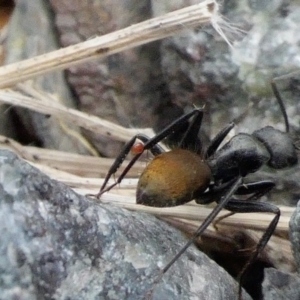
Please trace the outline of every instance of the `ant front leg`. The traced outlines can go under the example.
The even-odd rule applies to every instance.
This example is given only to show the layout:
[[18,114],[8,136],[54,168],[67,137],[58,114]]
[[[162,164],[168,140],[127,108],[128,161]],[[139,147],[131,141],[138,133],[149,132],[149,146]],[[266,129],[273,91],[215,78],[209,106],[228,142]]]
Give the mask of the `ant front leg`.
[[275,183],[273,181],[267,180],[263,180],[257,182],[247,183],[240,186],[237,190],[235,194],[238,195],[245,195],[254,194],[243,201],[253,200],[256,200],[260,198],[266,194],[270,191],[275,187]]
[[212,156],[216,151],[222,142],[226,137],[231,130],[235,125],[234,123],[230,123],[222,129],[213,139],[207,149],[204,157],[207,159],[208,158]]
[[[93,195],[90,196],[95,196],[98,200],[102,194],[107,191],[114,187],[117,184],[121,182],[121,181],[130,169],[135,162],[143,153],[146,149],[145,150],[145,145],[142,146],[126,167],[122,174],[121,175],[118,179],[117,183],[113,184],[107,188],[105,189],[106,186],[111,176],[115,174],[129,153],[133,148],[136,141],[138,139],[145,143],[147,143],[152,139],[147,136],[143,134],[137,134],[126,143],[116,159],[110,168],[98,193],[99,194]],[[149,149],[153,155],[157,155],[163,152],[163,148],[158,145],[154,145]]]
[[[132,138],[129,142],[127,142],[115,161],[110,168],[101,187],[99,192],[95,195],[91,195],[99,199],[102,194],[108,191],[121,182],[131,168],[134,164],[146,150],[150,150],[155,156],[165,151],[157,144],[162,140],[173,132],[179,129],[187,120],[194,115],[201,114],[204,112],[199,109],[194,109],[194,110],[184,115],[177,119],[164,129],[152,138],[147,137],[147,136],[142,134],[138,134]],[[136,139],[140,139],[144,142],[143,146],[138,152],[129,162],[115,183],[107,187],[106,186],[108,182],[112,175],[116,173],[116,172],[123,162],[135,143]]]
[[184,135],[179,143],[178,148],[183,149],[187,149],[196,153],[201,154],[202,150],[202,144],[200,140],[198,139],[198,135],[201,127],[203,116],[203,111],[199,110],[198,112],[190,123],[190,124]]
[[289,122],[284,102],[277,87],[276,81],[278,81],[278,80],[291,77],[295,75],[299,75],[299,71],[276,77],[271,81],[271,87],[274,95],[278,103],[282,113],[284,119],[286,131],[288,134],[290,127]]

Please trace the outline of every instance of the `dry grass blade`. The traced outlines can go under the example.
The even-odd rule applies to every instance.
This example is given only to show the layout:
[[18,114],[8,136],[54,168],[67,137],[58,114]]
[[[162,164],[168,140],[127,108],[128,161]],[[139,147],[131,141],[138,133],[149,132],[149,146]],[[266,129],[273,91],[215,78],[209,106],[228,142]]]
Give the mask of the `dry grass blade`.
[[23,84],[19,84],[18,88],[22,91],[20,92],[10,89],[0,90],[0,102],[15,106],[27,108],[31,110],[49,115],[54,116],[65,121],[99,134],[106,136],[119,141],[126,142],[134,135],[138,133],[143,133],[153,137],[154,133],[153,130],[149,128],[139,129],[132,129],[124,127],[92,115],[90,115],[72,108],[68,108],[60,103],[59,101],[47,93],[39,91],[28,85]]
[[[119,195],[111,193],[107,193],[102,196],[101,201],[104,202],[108,202],[127,209],[150,213],[162,217],[174,217],[194,221],[202,222],[211,211],[212,208],[202,206],[195,203],[191,203],[184,205],[174,207],[160,208],[137,205],[134,197]],[[246,213],[242,214],[236,214],[221,221],[220,224],[247,229],[262,231],[264,231],[274,216],[273,214],[251,213]],[[287,207],[281,207],[282,214],[277,229],[278,232],[282,231],[287,232],[288,230],[288,223],[291,215],[294,209]],[[224,210],[218,216],[223,216],[229,212]],[[78,192],[81,193],[80,189]]]
[[74,45],[53,52],[29,59],[0,68],[0,88],[11,86],[19,82],[56,70],[61,70],[66,68],[92,59],[104,57],[141,45],[173,35],[186,28],[210,22],[215,25],[219,33],[221,29],[217,26],[218,14],[218,5],[215,0],[206,0],[198,4],[184,8],[131,26],[121,30]]
[[[29,146],[23,146],[12,139],[0,135],[0,148],[12,150],[18,155],[29,162],[39,165],[39,170],[43,166],[52,167],[51,176],[48,171],[43,171],[52,177],[54,172],[54,179],[59,179],[55,177],[55,170],[63,171],[70,175],[65,178],[74,178],[74,174],[78,180],[74,183],[70,182],[70,185],[77,186],[81,182],[85,182],[83,177],[104,177],[115,159],[95,157],[64,152],[56,150],[45,149]],[[137,177],[140,172],[142,171],[145,166],[145,162],[137,162],[128,173],[129,176]],[[99,179],[97,178],[97,184],[92,184],[89,188],[99,187],[100,183]],[[121,172],[124,168],[126,160],[124,165],[119,168]]]
[[[83,195],[90,194],[93,190],[95,195],[99,191],[99,187],[103,184],[105,178],[85,178],[75,175],[69,173],[64,171],[55,169],[51,167],[38,163],[32,162],[28,162],[32,165],[53,179],[58,181],[67,185],[71,188],[78,190],[78,187],[83,192],[79,193]],[[137,184],[138,178],[126,178],[122,183],[122,188],[118,191],[123,195],[127,194],[132,196],[135,190]],[[115,181],[113,179],[108,182],[111,184]]]

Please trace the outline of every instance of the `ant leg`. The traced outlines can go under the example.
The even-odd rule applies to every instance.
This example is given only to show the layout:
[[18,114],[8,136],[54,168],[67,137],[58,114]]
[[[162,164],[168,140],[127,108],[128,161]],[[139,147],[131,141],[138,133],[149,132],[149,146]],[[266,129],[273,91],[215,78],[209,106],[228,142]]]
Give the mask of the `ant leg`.
[[[155,155],[159,154],[162,148],[160,148],[157,144],[171,133],[179,129],[182,124],[188,120],[192,115],[203,112],[199,109],[194,109],[194,110],[180,117],[174,121],[164,129],[152,138],[148,138],[147,136],[140,134],[133,137],[130,141],[126,143],[124,147],[109,170],[107,175],[101,188],[97,195],[92,195],[99,199],[102,194],[108,191],[121,182],[131,168],[145,150],[150,150]],[[107,187],[106,188],[107,183],[110,178],[117,170],[123,162],[125,158],[130,151],[134,143],[137,138],[141,139],[142,141],[146,141],[143,148],[141,152],[135,155],[129,162],[115,183]]]
[[218,223],[219,223],[223,220],[235,214],[234,212],[229,212],[222,216],[217,218],[217,219],[213,221],[212,225],[215,230],[218,231]]
[[220,131],[213,139],[208,147],[206,151],[205,156],[206,159],[213,155],[216,151],[224,139],[235,125],[234,123],[230,123]]
[[280,209],[276,206],[269,203],[262,202],[258,202],[251,200],[252,201],[235,200],[231,200],[226,204],[225,208],[235,213],[244,213],[257,212],[274,213],[275,217],[272,220],[264,233],[260,239],[255,249],[250,258],[240,273],[239,278],[239,299],[241,299],[242,288],[242,284],[246,273],[247,273],[249,266],[255,261],[258,256],[263,250],[274,232],[278,223],[280,216]]
[[[141,134],[138,134],[133,137],[126,143],[121,151],[110,168],[99,191],[97,195],[92,195],[88,194],[88,196],[94,196],[99,199],[100,196],[111,176],[116,173],[118,169],[121,165],[132,148],[137,139],[139,139],[143,141],[144,142],[149,140],[150,138],[145,135]],[[157,151],[160,150],[155,148],[154,151]]]
[[198,137],[198,134],[201,127],[203,116],[203,111],[199,111],[195,116],[185,133],[181,140],[179,144],[179,148],[184,149],[190,149],[195,150],[195,152],[200,154],[202,149],[202,145],[201,142]]
[[[155,145],[154,145],[149,149],[148,150],[155,156],[156,156],[166,151],[159,145],[157,144]],[[144,143],[143,150],[144,152],[145,145],[151,138],[146,135],[142,134],[139,134],[135,136],[137,137]]]
[[286,131],[288,134],[289,130],[289,123],[287,114],[283,99],[282,98],[277,87],[276,82],[279,78],[278,76],[278,78],[274,78],[271,82],[271,86],[273,93],[276,98],[279,105],[284,119]]
[[194,199],[196,203],[202,205],[206,205],[214,202],[218,202],[222,197],[224,194],[232,185],[236,180],[236,178],[233,179],[220,185],[215,185],[213,184],[209,185],[208,189],[209,190],[204,193],[199,195],[200,196]]
[[206,218],[193,235],[190,239],[185,245],[169,263],[163,268],[162,273],[166,273],[167,271],[173,264],[186,250],[203,232],[217,215],[226,205],[241,183],[243,178],[239,177],[238,177],[231,186],[230,188],[218,203],[218,204]]
[[[202,115],[204,110],[195,108],[190,112],[183,115],[174,121],[164,129],[146,143],[145,146],[147,149],[151,148],[156,144],[162,140],[166,137],[173,132],[177,131],[188,119],[194,115]],[[194,119],[198,119],[197,117]]]
[[160,273],[154,281],[152,287],[148,292],[146,296],[146,299],[151,299],[155,286],[159,283],[162,277],[170,268],[176,261],[187,249],[204,231],[209,225],[212,221],[217,215],[226,205],[232,196],[240,185],[242,181],[242,177],[237,177],[234,181],[230,188],[227,190],[225,194],[217,205],[212,211],[206,218],[193,235],[189,240],[180,250],[166,266],[162,269]]
[[[271,181],[267,180],[256,182],[251,183],[243,184],[239,187],[235,193],[235,195],[243,195],[254,194],[244,200],[240,200],[243,201],[257,200],[259,199],[264,195],[270,191],[275,185],[275,183]],[[235,212],[230,212],[218,218],[213,222],[213,226],[217,231],[218,229],[217,224],[223,220],[235,214]]]
[[275,183],[272,181],[268,180],[264,180],[262,181],[254,182],[241,185],[237,190],[235,194],[238,195],[244,195],[253,194],[252,196],[242,201],[256,200],[262,197],[263,196],[275,187]]
[[[246,200],[251,200],[258,199],[271,190],[275,185],[274,181],[265,180],[261,181],[252,183],[242,184],[236,189],[235,195],[245,195],[254,194]],[[194,199],[197,204],[205,205],[214,202],[219,202],[222,196],[226,190],[228,190],[235,180],[233,179],[229,181],[220,185],[216,185],[212,184],[209,186],[209,190],[203,194],[201,194],[198,198]]]

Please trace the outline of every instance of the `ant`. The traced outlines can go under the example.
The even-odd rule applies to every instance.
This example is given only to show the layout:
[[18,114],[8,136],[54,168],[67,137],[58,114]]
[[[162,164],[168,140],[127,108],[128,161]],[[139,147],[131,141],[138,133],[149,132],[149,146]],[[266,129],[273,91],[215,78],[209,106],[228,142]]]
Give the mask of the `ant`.
[[[275,230],[280,217],[280,209],[273,204],[256,201],[276,186],[274,182],[267,180],[248,183],[243,182],[244,177],[259,170],[262,166],[266,165],[274,169],[281,169],[294,166],[298,161],[297,155],[293,141],[289,135],[289,124],[284,105],[276,86],[272,81],[271,86],[278,101],[285,120],[286,133],[269,126],[256,130],[252,134],[240,133],[232,137],[226,144],[218,148],[235,124],[231,123],[227,125],[215,136],[205,150],[197,136],[201,127],[204,109],[195,108],[177,119],[152,138],[142,134],[135,135],[124,147],[110,168],[99,193],[94,196],[99,199],[101,195],[120,183],[132,166],[147,149],[154,155],[153,160],[149,163],[139,178],[136,194],[136,202],[143,205],[159,207],[167,207],[181,205],[194,200],[199,204],[218,203],[191,238],[170,262],[162,269],[160,274],[153,284],[152,293],[155,286],[174,263],[185,251],[205,230],[223,208],[229,210],[231,214],[238,213],[260,212],[271,213],[275,215],[266,230],[263,234],[251,256],[239,275],[239,300],[241,296],[243,279],[248,268],[263,250]],[[189,125],[176,149],[166,152],[158,143],[170,135],[182,130],[190,119]],[[115,183],[107,187],[108,180],[118,169],[131,150],[134,155]],[[135,144],[136,140],[140,140],[143,142]],[[238,197],[242,195],[243,199]]]

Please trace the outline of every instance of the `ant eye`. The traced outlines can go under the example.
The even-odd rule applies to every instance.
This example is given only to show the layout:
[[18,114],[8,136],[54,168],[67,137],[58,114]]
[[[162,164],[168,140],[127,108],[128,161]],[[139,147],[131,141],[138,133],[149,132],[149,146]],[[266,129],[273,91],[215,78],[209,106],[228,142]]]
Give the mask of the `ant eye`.
[[135,155],[138,154],[142,153],[144,150],[144,144],[142,142],[138,142],[134,144],[131,149],[131,153]]

